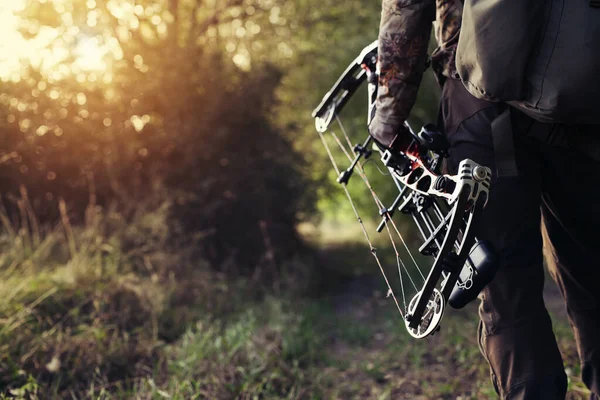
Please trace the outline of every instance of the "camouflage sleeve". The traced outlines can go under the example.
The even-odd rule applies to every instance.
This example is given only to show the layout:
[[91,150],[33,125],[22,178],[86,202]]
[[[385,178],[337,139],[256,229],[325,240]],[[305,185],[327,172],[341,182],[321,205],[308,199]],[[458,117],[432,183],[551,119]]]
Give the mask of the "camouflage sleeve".
[[421,80],[426,64],[428,45],[432,27],[432,22],[435,18],[435,0],[382,0],[382,12],[379,36],[379,58],[378,62],[379,76],[379,87],[377,96],[376,115],[370,126],[371,134],[383,144],[387,146],[392,145],[404,122],[408,117],[416,99]]

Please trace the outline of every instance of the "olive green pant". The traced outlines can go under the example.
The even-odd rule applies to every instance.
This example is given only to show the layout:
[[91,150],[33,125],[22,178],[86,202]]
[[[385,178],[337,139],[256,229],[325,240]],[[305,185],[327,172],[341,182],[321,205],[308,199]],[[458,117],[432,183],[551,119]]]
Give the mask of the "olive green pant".
[[[490,366],[492,381],[499,395],[507,399],[565,399],[567,379],[548,313],[543,300],[544,273],[543,252],[546,254],[547,265],[565,300],[570,323],[574,332],[581,361],[583,381],[596,396],[600,395],[600,263],[597,258],[600,248],[600,163],[579,150],[582,143],[600,148],[600,127],[564,126],[539,123],[521,113],[512,112],[514,146],[518,177],[493,176],[489,202],[483,213],[478,230],[479,237],[491,241],[499,252],[500,268],[495,278],[481,293],[479,336],[480,348]],[[451,145],[447,168],[454,173],[461,159],[469,158],[494,170],[496,162],[490,124],[502,110],[502,106],[475,99],[457,81],[449,80],[444,86],[441,104],[440,117]]]

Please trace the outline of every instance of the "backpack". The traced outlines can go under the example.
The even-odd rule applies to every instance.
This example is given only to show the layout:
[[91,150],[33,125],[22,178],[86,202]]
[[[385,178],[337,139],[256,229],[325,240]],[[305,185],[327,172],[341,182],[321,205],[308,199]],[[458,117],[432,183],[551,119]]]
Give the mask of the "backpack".
[[477,98],[497,102],[506,102],[541,122],[577,124],[600,124],[600,37],[600,0],[464,0],[462,23],[456,57],[457,70],[467,90]]

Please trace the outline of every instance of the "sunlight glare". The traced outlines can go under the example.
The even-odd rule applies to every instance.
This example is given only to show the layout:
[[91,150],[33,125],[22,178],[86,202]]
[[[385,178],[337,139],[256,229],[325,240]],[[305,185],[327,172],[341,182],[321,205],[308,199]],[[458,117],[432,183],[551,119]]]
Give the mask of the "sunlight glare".
[[0,42],[0,78],[8,78],[12,73],[20,68],[20,57],[19,50],[24,39],[18,32],[18,19],[13,13],[21,11],[25,8],[25,0],[0,0],[0,36],[2,39]]
[[107,65],[105,59],[104,59],[108,52],[105,46],[100,45],[97,37],[82,37],[74,50],[74,55],[76,56],[76,60],[75,64],[83,71],[101,71],[106,69]]
[[[94,37],[81,33],[82,28],[72,25],[72,14],[64,8],[61,19],[67,31],[47,26],[41,26],[34,37],[26,38],[19,31],[21,20],[17,13],[24,10],[27,4],[27,0],[0,0],[0,68],[0,80],[17,82],[28,77],[22,75],[28,65],[38,68],[49,80],[54,82],[71,76],[79,82],[84,84],[78,76],[82,73],[101,73],[97,77],[96,81],[106,83],[102,73],[110,71],[111,61],[122,58],[122,52],[117,38]],[[94,25],[98,20],[98,12],[91,9],[88,13],[87,27]],[[89,7],[95,6],[95,0],[88,0],[84,3]],[[54,5],[57,10],[62,4],[55,0]]]

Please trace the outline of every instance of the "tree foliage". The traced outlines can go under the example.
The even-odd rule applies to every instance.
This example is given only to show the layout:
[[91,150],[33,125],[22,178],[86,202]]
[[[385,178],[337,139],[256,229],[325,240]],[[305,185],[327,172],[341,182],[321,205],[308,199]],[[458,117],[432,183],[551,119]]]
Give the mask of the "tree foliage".
[[[0,191],[8,208],[16,209],[22,186],[26,187],[40,218],[51,220],[57,217],[57,200],[63,197],[76,218],[89,206],[105,206],[112,202],[131,203],[148,197],[160,187],[167,188],[173,205],[173,222],[181,232],[194,232],[205,238],[206,252],[218,263],[235,254],[251,263],[262,257],[267,237],[279,238],[280,245],[296,243],[294,228],[297,221],[313,215],[316,198],[320,210],[330,216],[351,215],[333,182],[335,177],[313,127],[310,112],[348,64],[362,48],[376,38],[381,7],[363,2],[256,0],[20,0],[18,29],[24,40],[37,46],[15,71],[1,75],[3,83],[0,106]],[[358,142],[365,133],[363,101],[351,102],[343,117]],[[431,120],[432,80],[428,78],[424,99],[413,112],[423,121]],[[371,204],[368,194],[350,186],[360,203]],[[375,173],[374,181],[386,189],[387,179]],[[272,230],[265,238],[264,223]]]
[[276,59],[260,58],[252,63],[244,48],[261,42],[248,40],[260,31],[253,19],[271,22],[271,29],[277,29],[276,4],[268,1],[234,1],[222,2],[94,0],[85,2],[56,0],[43,3],[32,1],[23,9],[20,29],[33,41],[50,37],[43,49],[43,63],[25,59],[20,70],[4,78],[0,126],[4,136],[0,149],[2,182],[0,190],[8,201],[18,199],[22,187],[26,187],[40,219],[56,219],[58,198],[65,198],[75,217],[91,206],[106,206],[111,202],[132,203],[148,197],[159,187],[167,188],[172,206],[174,228],[188,237],[202,236],[203,254],[218,264],[231,257],[253,266],[265,253],[265,239],[287,254],[298,245],[294,228],[300,214],[312,211],[302,169],[303,161],[294,150],[290,140],[271,122],[276,100],[275,92],[282,75]]

